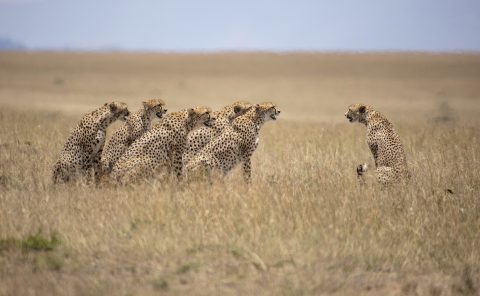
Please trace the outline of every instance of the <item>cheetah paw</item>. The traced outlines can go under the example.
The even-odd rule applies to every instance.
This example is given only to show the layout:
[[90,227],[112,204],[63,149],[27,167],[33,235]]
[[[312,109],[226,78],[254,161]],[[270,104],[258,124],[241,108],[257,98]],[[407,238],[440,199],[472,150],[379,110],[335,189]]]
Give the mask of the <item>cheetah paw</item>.
[[363,175],[363,173],[365,173],[368,169],[368,164],[366,163],[362,164],[359,164],[356,169],[357,173],[357,177],[358,175],[359,177]]

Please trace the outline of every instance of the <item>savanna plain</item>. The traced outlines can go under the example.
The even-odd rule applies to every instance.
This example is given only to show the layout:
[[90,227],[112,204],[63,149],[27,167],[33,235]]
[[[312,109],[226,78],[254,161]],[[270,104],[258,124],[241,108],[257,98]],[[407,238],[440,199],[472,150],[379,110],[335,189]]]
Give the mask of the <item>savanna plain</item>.
[[[99,53],[0,53],[0,295],[385,295],[480,295],[480,54],[383,53],[370,54],[326,53],[230,53],[206,54]],[[240,170],[236,169],[223,180],[182,182],[160,177],[127,186],[96,186],[84,183],[53,186],[51,179],[51,169],[69,133],[84,113],[112,100],[125,101],[133,111],[140,108],[142,100],[154,97],[165,99],[169,112],[198,105],[206,105],[216,109],[237,99],[255,102],[274,101],[282,112],[277,121],[266,123],[260,134],[260,143],[252,161],[252,184],[244,184]],[[358,164],[373,161],[365,141],[365,126],[350,123],[343,117],[350,103],[363,102],[373,106],[393,122],[403,142],[412,178],[408,184],[383,188],[377,185],[371,171],[366,187],[359,187],[355,169]],[[108,130],[110,135],[120,125],[116,122]]]

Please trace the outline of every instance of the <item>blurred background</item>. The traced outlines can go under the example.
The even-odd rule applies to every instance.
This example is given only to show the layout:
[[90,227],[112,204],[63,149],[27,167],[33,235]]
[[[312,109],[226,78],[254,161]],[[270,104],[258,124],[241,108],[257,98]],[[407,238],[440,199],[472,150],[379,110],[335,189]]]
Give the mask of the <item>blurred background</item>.
[[279,103],[286,112],[282,113],[283,119],[300,120],[342,121],[345,110],[350,103],[360,101],[374,105],[387,112],[395,112],[396,119],[427,118],[436,112],[462,112],[462,117],[475,119],[480,91],[480,1],[469,0],[341,1],[216,1],[123,1],[17,0],[0,0],[0,46],[4,51],[0,56],[0,104],[18,107],[26,106],[81,114],[108,100],[123,100],[136,109],[145,97],[162,97],[174,110],[202,103],[217,108],[236,99],[247,99],[254,102],[270,100]]
[[60,50],[83,50],[176,51],[351,51],[478,51],[480,47],[480,2],[475,0],[419,0],[316,1],[306,0],[292,1],[254,0],[238,1],[209,0],[205,1],[104,0],[100,1],[90,0],[79,1],[67,0],[0,0],[0,46],[5,49]]

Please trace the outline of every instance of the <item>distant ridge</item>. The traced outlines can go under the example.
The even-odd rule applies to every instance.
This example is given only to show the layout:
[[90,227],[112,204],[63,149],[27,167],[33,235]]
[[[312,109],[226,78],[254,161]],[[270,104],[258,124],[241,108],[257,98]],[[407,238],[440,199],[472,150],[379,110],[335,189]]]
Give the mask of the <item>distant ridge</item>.
[[25,45],[9,38],[4,38],[0,37],[0,51],[7,51],[14,50],[12,51],[21,50],[25,50],[27,49]]

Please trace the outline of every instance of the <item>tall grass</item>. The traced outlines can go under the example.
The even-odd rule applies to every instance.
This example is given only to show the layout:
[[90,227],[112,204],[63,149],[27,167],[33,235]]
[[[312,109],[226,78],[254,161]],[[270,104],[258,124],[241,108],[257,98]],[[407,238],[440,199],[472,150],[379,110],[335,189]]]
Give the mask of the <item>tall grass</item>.
[[[83,184],[53,187],[50,178],[50,168],[68,131],[67,118],[42,112],[29,116],[27,112],[2,111],[2,150],[0,161],[2,168],[0,201],[1,239],[25,237],[40,228],[49,233],[58,233],[64,252],[71,253],[72,259],[63,268],[86,281],[100,286],[111,283],[107,290],[113,292],[117,283],[128,279],[136,273],[123,269],[125,264],[135,269],[145,267],[147,274],[141,281],[156,280],[150,273],[156,272],[169,283],[169,289],[176,289],[175,280],[181,274],[192,274],[192,290],[199,280],[210,278],[210,273],[221,282],[231,276],[240,278],[235,283],[241,291],[242,276],[251,276],[242,264],[254,266],[252,272],[286,280],[291,276],[283,274],[287,269],[297,269],[304,274],[293,280],[308,291],[326,279],[315,279],[317,272],[326,273],[331,269],[348,273],[358,270],[373,272],[427,273],[438,272],[451,276],[459,273],[467,266],[478,266],[480,259],[479,243],[480,213],[478,195],[480,183],[479,138],[477,128],[437,124],[426,126],[421,134],[415,126],[399,125],[399,132],[403,137],[413,178],[408,185],[386,189],[377,186],[372,175],[366,188],[359,187],[355,175],[355,164],[371,159],[363,137],[363,131],[349,124],[303,124],[278,121],[266,125],[261,135],[261,144],[253,160],[253,184],[245,185],[238,169],[223,181],[217,181],[212,185],[201,181],[182,184],[167,180],[156,179],[137,185],[124,187],[96,188]],[[13,264],[7,270],[11,277],[6,283],[11,283],[26,263],[15,256],[1,257]],[[56,281],[58,276],[41,273],[31,277],[51,277],[50,281]],[[253,290],[264,286],[249,280],[244,279]],[[183,272],[171,273],[175,268],[184,268]],[[71,283],[54,282],[68,287]],[[322,263],[328,267],[311,267]],[[103,278],[98,274],[111,273]],[[272,291],[282,287],[271,286]],[[98,267],[91,271],[90,264]],[[118,269],[119,277],[112,271]]]
[[[306,118],[289,118],[289,101],[278,101],[282,114],[277,122],[269,122],[262,128],[259,147],[253,158],[253,180],[251,185],[244,184],[240,170],[236,169],[224,181],[179,183],[159,178],[124,187],[96,187],[82,183],[54,186],[51,181],[51,168],[69,132],[81,115],[81,111],[70,113],[18,107],[0,107],[0,242],[16,242],[41,232],[44,237],[56,237],[55,249],[39,251],[22,248],[0,248],[0,295],[20,294],[143,295],[163,293],[174,294],[267,294],[276,295],[323,294],[372,294],[473,295],[480,290],[480,189],[480,135],[475,117],[460,118],[454,103],[448,108],[432,99],[433,110],[406,119],[399,113],[387,110],[405,109],[408,103],[393,100],[385,113],[395,125],[403,141],[413,178],[407,185],[381,188],[370,173],[367,187],[360,187],[356,178],[356,164],[373,161],[365,141],[365,128],[358,124],[349,124],[338,111],[338,120],[313,121]],[[338,103],[320,101],[317,108]],[[448,120],[444,117],[455,112],[455,116]]]

